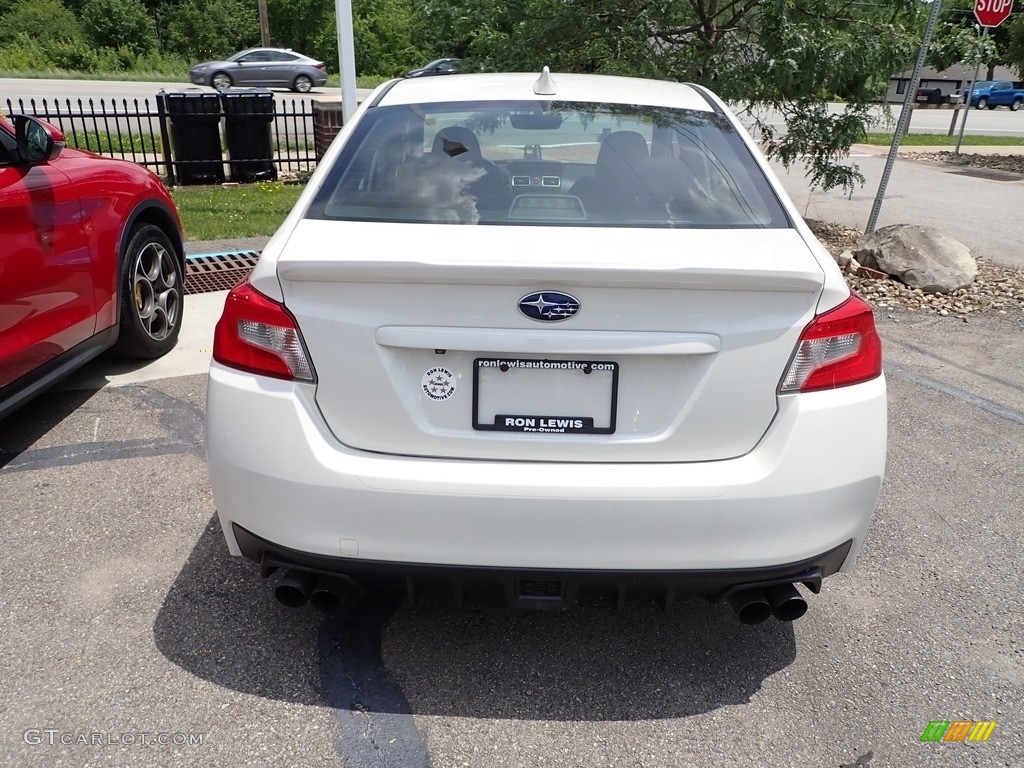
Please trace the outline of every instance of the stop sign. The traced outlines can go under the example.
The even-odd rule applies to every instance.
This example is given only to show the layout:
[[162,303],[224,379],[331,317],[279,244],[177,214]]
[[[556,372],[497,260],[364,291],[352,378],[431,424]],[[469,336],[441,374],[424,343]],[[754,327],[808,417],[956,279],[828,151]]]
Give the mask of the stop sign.
[[983,27],[997,27],[1008,18],[1012,10],[1013,4],[1013,0],[975,0],[974,13],[979,23]]

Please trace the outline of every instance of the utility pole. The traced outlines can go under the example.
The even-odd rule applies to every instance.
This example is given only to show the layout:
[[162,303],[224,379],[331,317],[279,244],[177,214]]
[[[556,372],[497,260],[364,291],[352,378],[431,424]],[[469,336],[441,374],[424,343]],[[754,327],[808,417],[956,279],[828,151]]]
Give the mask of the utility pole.
[[269,21],[266,0],[258,0],[259,17],[260,23],[261,43],[262,47],[270,47],[270,38]]

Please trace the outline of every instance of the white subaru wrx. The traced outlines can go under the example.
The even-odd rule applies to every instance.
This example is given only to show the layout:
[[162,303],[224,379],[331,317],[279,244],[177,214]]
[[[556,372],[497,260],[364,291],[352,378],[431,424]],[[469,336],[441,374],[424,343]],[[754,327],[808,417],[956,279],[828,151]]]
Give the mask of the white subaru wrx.
[[538,74],[487,74],[395,80],[378,87],[346,125],[249,278],[229,294],[217,330],[209,380],[207,445],[211,484],[229,550],[284,574],[275,591],[286,605],[331,605],[343,592],[393,582],[411,593],[440,582],[459,600],[468,586],[496,584],[513,603],[539,608],[565,606],[583,590],[612,588],[614,594],[697,595],[729,602],[742,622],[798,618],[807,608],[797,584],[817,593],[824,577],[852,568],[877,502],[886,452],[886,395],[879,340],[870,308],[849,290],[832,258],[808,229],[745,130],[716,96],[698,85],[548,72]]

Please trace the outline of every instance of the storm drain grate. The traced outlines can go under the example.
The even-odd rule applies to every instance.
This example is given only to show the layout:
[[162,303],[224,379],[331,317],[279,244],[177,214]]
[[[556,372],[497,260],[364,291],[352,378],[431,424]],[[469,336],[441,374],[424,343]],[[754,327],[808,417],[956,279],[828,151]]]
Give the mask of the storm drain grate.
[[254,251],[189,256],[186,261],[185,295],[230,290],[247,277],[258,261],[258,254]]
[[1024,178],[1021,174],[993,169],[978,169],[970,168],[949,172],[955,175],[961,175],[989,180],[1000,181],[1019,181],[1024,180]]

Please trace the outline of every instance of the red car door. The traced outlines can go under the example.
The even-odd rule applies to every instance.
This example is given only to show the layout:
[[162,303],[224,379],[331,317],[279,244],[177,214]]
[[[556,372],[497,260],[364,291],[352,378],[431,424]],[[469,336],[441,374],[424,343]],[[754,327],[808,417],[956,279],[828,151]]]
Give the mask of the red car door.
[[13,131],[0,121],[0,388],[8,384],[92,336],[96,329],[96,312],[92,255],[89,251],[83,228],[81,203],[72,183],[59,169],[60,161],[30,165],[21,162],[16,152]]

